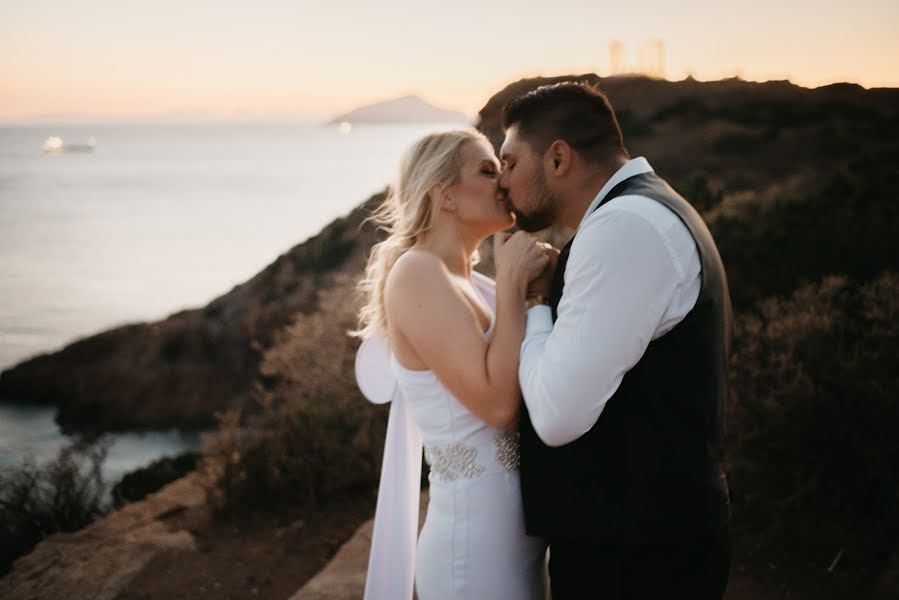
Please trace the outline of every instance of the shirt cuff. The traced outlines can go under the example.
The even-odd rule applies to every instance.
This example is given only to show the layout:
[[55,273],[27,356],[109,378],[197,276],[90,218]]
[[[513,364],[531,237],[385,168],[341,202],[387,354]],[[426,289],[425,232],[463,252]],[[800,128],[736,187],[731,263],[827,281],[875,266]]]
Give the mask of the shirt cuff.
[[551,308],[546,305],[535,305],[526,312],[526,324],[525,337],[540,333],[548,333],[552,331],[553,325]]

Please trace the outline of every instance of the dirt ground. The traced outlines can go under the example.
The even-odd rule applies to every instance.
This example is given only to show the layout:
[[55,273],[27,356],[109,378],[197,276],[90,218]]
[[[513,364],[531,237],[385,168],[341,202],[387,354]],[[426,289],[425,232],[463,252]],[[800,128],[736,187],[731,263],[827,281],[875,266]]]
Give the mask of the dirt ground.
[[[313,517],[302,517],[299,510],[277,515],[259,515],[223,521],[213,520],[207,510],[191,509],[167,519],[173,528],[185,528],[196,537],[199,552],[172,552],[160,554],[119,594],[118,599],[163,600],[176,598],[259,599],[286,600],[322,568],[358,527],[373,515],[375,498],[371,497],[350,498],[323,508]],[[856,577],[836,572],[830,575],[820,568],[775,565],[751,556],[740,539],[736,538],[727,600],[785,599],[796,600],[838,600],[870,597],[872,587]]]
[[165,552],[152,560],[116,598],[120,599],[159,600],[206,598],[238,600],[243,599],[287,599],[327,563],[341,545],[363,523],[374,514],[375,498],[370,496],[343,500],[321,508],[314,516],[302,515],[300,508],[277,515],[258,514],[244,518],[215,521],[206,509],[188,510],[167,520],[172,527],[187,529],[195,537],[199,552]]

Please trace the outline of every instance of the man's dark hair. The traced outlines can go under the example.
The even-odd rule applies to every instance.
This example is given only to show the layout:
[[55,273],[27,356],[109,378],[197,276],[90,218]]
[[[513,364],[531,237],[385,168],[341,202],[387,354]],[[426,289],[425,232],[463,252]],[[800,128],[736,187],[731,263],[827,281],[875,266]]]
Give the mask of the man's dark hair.
[[589,162],[597,164],[602,163],[615,156],[629,157],[615,113],[606,96],[595,87],[586,82],[566,81],[559,83],[542,86],[513,99],[505,105],[502,115],[502,126],[504,131],[514,125],[518,126],[519,134],[539,154],[544,153],[554,140],[563,140]]

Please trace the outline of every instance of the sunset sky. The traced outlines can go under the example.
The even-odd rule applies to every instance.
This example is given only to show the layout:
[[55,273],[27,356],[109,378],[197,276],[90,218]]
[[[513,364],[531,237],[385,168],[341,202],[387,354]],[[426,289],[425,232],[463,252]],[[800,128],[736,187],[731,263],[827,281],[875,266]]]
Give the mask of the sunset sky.
[[610,73],[610,42],[623,42],[625,63],[636,67],[641,46],[660,39],[665,45],[665,77],[676,80],[691,74],[702,81],[737,75],[750,80],[789,79],[806,87],[847,80],[869,87],[899,87],[899,4],[896,0],[816,1],[769,0],[616,2],[558,0],[542,2],[385,0],[379,2],[258,0],[134,0],[33,0],[25,2],[4,1],[0,7],[0,122],[13,123],[55,119],[78,121],[207,118],[321,118],[374,101],[414,92],[436,104],[472,114],[502,85],[524,76],[587,72]]

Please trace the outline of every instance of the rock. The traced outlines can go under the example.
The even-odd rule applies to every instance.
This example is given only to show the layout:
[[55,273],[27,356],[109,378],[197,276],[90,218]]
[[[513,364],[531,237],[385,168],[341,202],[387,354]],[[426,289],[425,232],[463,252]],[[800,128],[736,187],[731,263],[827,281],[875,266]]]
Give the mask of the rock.
[[18,559],[9,573],[0,582],[0,598],[7,600],[53,600],[61,598],[91,598],[95,600],[113,600],[156,555],[164,551],[196,552],[196,543],[190,532],[183,530],[173,530],[165,520],[169,516],[185,509],[204,505],[206,497],[200,474],[194,471],[141,501],[130,504],[74,533],[56,534],[42,541],[28,554]]

